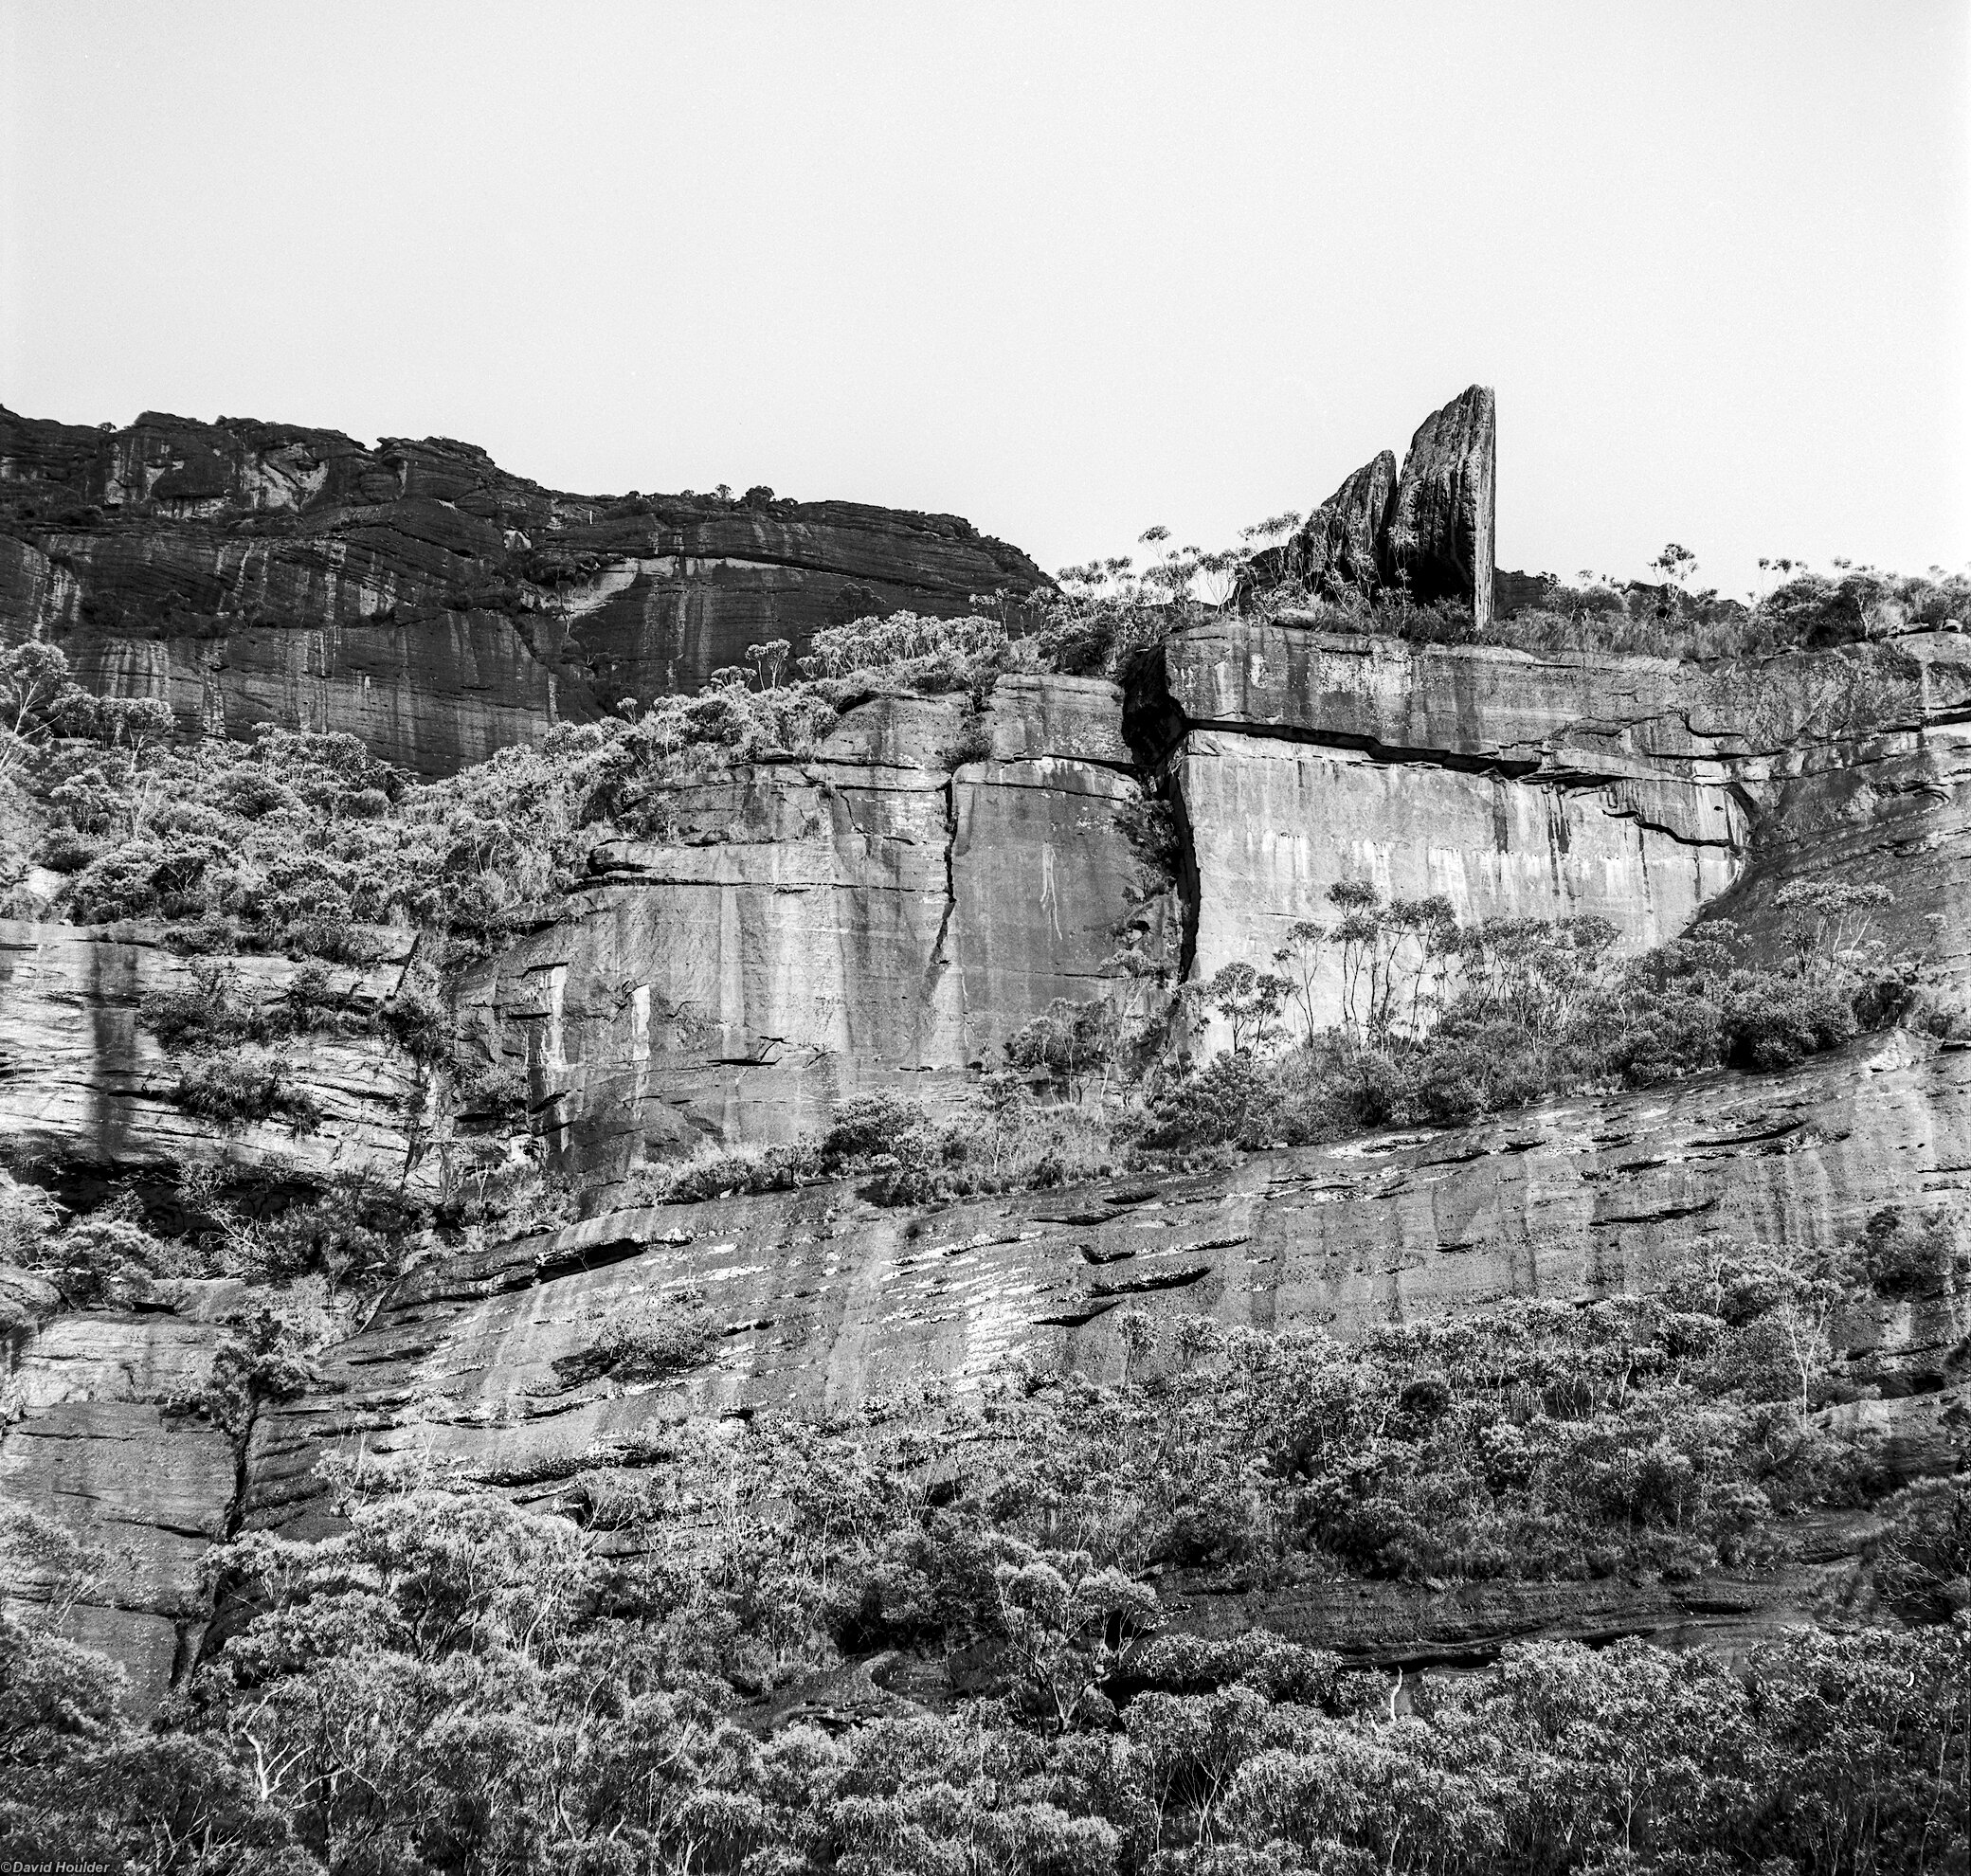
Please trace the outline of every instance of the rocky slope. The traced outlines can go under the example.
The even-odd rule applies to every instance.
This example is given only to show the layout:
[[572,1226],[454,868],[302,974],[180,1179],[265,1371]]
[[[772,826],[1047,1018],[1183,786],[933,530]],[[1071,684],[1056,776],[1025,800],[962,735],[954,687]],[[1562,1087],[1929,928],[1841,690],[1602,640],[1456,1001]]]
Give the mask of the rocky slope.
[[708,496],[581,497],[550,491],[501,469],[470,443],[387,439],[371,450],[336,432],[225,418],[213,424],[151,412],[122,431],[26,419],[0,408],[0,640],[50,636],[96,690],[168,700],[184,725],[244,734],[259,722],[354,732],[384,759],[424,773],[446,773],[562,720],[588,721],[625,698],[696,689],[717,668],[740,663],[749,644],[785,638],[799,656],[815,627],[877,612],[966,613],[974,594],[1022,597],[1046,583],[1028,557],[957,519],[843,503]]

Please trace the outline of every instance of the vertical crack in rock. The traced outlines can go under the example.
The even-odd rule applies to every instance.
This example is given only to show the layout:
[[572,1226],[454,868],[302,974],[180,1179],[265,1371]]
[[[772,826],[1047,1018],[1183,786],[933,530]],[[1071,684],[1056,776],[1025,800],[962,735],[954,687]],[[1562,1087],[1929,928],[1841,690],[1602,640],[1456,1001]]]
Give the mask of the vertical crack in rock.
[[957,904],[955,877],[955,852],[958,836],[957,773],[954,768],[945,783],[944,903],[940,923],[928,958],[920,990],[918,1053],[921,1058],[924,1034],[935,1028],[934,1000],[940,984],[952,961],[949,952],[950,932]]
[[1202,882],[1192,824],[1181,785],[1174,772],[1163,776],[1157,792],[1170,805],[1178,850],[1176,879],[1182,915],[1182,925],[1178,978],[1180,984],[1190,980],[1197,955],[1202,904]]
[[1183,915],[1178,981],[1188,981],[1197,955],[1202,891],[1195,839],[1187,804],[1174,765],[1188,724],[1168,688],[1166,663],[1160,651],[1136,660],[1127,677],[1120,729],[1134,760],[1134,774],[1146,799],[1161,800],[1170,808],[1177,849],[1175,881]]

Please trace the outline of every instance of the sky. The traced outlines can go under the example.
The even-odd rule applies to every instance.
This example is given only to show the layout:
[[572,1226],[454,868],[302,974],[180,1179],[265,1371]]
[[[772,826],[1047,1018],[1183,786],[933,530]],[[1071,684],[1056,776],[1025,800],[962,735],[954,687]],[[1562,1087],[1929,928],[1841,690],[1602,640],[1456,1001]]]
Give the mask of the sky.
[[0,0],[0,402],[27,415],[125,424],[145,408],[476,442],[515,472],[582,494],[750,486],[962,514],[1054,568],[1131,549],[1152,522],[1210,549],[1281,508],[1306,509],[1470,382],[1497,388],[1499,563],[1635,578],[1671,538],[1696,551],[1700,584],[1745,591],[1762,555],[1961,568],[1971,550],[1971,0],[1237,4],[606,4],[606,0],[252,4]]

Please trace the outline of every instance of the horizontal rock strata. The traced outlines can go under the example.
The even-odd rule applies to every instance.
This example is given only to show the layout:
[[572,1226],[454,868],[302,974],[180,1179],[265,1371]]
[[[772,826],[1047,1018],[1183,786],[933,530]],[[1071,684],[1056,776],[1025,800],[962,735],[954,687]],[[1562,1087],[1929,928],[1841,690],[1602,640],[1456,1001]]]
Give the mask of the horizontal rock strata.
[[[431,1182],[432,1168],[416,1166],[408,1129],[419,1079],[411,1061],[376,1033],[316,1032],[276,1046],[293,1069],[293,1086],[320,1110],[320,1124],[307,1128],[280,1116],[222,1135],[172,1099],[180,1066],[138,1022],[138,1007],[148,993],[190,987],[191,961],[165,947],[161,929],[134,923],[96,929],[0,919],[0,1136],[17,1161],[48,1163],[71,1184],[97,1175],[158,1174],[224,1159],[234,1168],[276,1181],[297,1177],[316,1182],[335,1171],[376,1170],[391,1181]],[[330,966],[332,983],[355,1019],[372,1018],[398,986],[410,947],[408,933],[380,930],[372,935],[391,956],[371,966]],[[231,960],[248,989],[270,1001],[284,989],[298,966],[286,958],[245,956]]]
[[[1759,879],[1729,904],[1741,914],[1766,908],[1783,878],[1835,869],[1849,876],[1840,843],[1878,855],[1869,881],[1889,884],[1903,911],[1884,916],[1883,932],[1929,954],[1959,943],[1939,899],[1966,848],[1957,802],[1962,714],[1971,697],[1971,662],[1953,635],[1920,635],[1880,645],[1701,667],[1655,658],[1532,654],[1481,646],[1416,646],[1257,621],[1229,619],[1175,635],[1131,694],[1131,725],[1181,809],[1200,880],[1190,967],[1202,979],[1236,960],[1266,968],[1294,921],[1332,919],[1327,891],[1341,880],[1366,880],[1387,895],[1446,897],[1461,918],[1597,915],[1611,920],[1628,950],[1662,943],[1753,870]],[[1323,958],[1313,998],[1328,1021],[1341,1016],[1341,963]],[[1883,854],[1916,842],[1938,862],[1899,883]]]
[[[1835,1249],[1885,1202],[1934,1202],[1971,1185],[1971,1053],[1893,1033],[1780,1077],[1706,1076],[1663,1091],[1557,1103],[1479,1127],[1258,1155],[1233,1172],[962,1202],[927,1217],[869,1207],[845,1187],[611,1213],[553,1235],[428,1267],[402,1284],[366,1332],[333,1356],[328,1393],[264,1416],[255,1435],[247,1511],[253,1522],[316,1529],[314,1465],[326,1449],[430,1455],[551,1500],[560,1481],[679,1416],[785,1407],[833,1414],[931,1380],[973,1386],[1009,1358],[1118,1376],[1126,1355],[1114,1313],[1124,1306],[1268,1327],[1306,1322],[1347,1336],[1373,1325],[1462,1312],[1521,1295],[1578,1301],[1655,1285],[1705,1240]],[[1964,1380],[1949,1355],[1966,1327],[1962,1299],[1885,1303],[1836,1327],[1863,1386],[1903,1376],[1887,1399],[1838,1412],[1878,1415],[1911,1474],[1951,1468],[1965,1437]],[[723,1331],[714,1358],[687,1379],[646,1386],[565,1385],[555,1365],[593,1344],[602,1325],[699,1295]]]

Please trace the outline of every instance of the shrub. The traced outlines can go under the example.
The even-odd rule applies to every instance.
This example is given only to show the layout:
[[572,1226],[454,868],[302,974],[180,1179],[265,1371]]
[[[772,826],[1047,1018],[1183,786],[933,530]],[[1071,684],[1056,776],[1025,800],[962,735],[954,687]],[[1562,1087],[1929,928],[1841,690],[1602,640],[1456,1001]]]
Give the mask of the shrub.
[[1077,1109],[1037,1106],[1011,1075],[988,1079],[972,1108],[957,1122],[939,1124],[918,1104],[883,1091],[844,1101],[827,1129],[806,1140],[757,1149],[712,1149],[672,1167],[650,1167],[632,1176],[623,1202],[686,1203],[741,1194],[785,1190],[822,1181],[865,1176],[862,1197],[882,1205],[918,1204],[971,1193],[1056,1185],[1111,1171],[1113,1159],[1112,1129],[1103,1117]]
[[1816,1052],[1839,1046],[1857,1033],[1850,988],[1828,982],[1804,980],[1771,972],[1743,971],[1734,973],[1723,988],[1720,1020],[1723,1059],[1730,1066],[1760,1071],[1775,1071],[1794,1067]]
[[139,1003],[138,1018],[169,1053],[205,1052],[244,1042],[264,1043],[323,1028],[347,1026],[340,1008],[344,1001],[324,966],[312,963],[299,965],[273,1000],[262,1002],[234,963],[223,958],[195,956],[189,966],[190,987],[149,991]]
[[0,1173],[0,1264],[29,1268],[39,1263],[48,1242],[60,1228],[60,1216],[53,1200],[37,1185],[16,1182],[11,1177]]
[[237,966],[222,960],[198,958],[190,965],[190,987],[180,989],[160,989],[147,993],[139,1004],[138,1019],[169,1052],[205,1049],[243,1039],[265,1040],[270,1031],[256,1006],[248,998]]
[[195,1056],[181,1069],[171,1097],[186,1110],[228,1131],[284,1114],[298,1132],[312,1132],[320,1125],[320,1109],[311,1094],[294,1085],[292,1065],[262,1049],[242,1048],[226,1054]]
[[416,1060],[428,1066],[448,1061],[457,1039],[455,1020],[439,985],[424,972],[407,972],[397,990],[383,1008],[382,1020],[385,1031]]
[[198,1415],[222,1428],[238,1443],[244,1444],[260,1407],[266,1401],[293,1399],[320,1379],[311,1354],[332,1333],[332,1321],[303,1294],[259,1306],[221,1342],[203,1387],[175,1396],[165,1404],[168,1412]]
[[941,767],[953,771],[969,765],[986,762],[991,759],[993,748],[989,726],[982,713],[972,713],[967,714],[958,734],[951,743],[939,749],[937,758]]
[[1971,1272],[1971,1259],[1959,1248],[1958,1219],[1945,1210],[1918,1213],[1897,1204],[1879,1209],[1869,1218],[1856,1245],[1872,1290],[1890,1298],[1941,1295],[1952,1280]]
[[407,1252],[423,1222],[416,1208],[366,1174],[339,1174],[316,1196],[291,1203],[243,1236],[241,1264],[264,1280],[283,1285],[304,1277],[320,1277],[331,1298],[340,1291],[371,1286],[400,1272],[407,1265]]
[[100,855],[100,842],[82,832],[70,826],[56,826],[45,835],[36,850],[37,863],[50,870],[64,875],[80,874]]
[[835,1175],[823,1170],[819,1151],[810,1143],[731,1151],[715,1148],[672,1167],[646,1168],[633,1175],[627,1197],[630,1203],[691,1203],[742,1194],[787,1190]]
[[1106,1074],[1116,1059],[1121,1041],[1121,1022],[1114,1006],[1099,998],[1081,1001],[1056,998],[1040,1015],[1009,1035],[1002,1051],[1008,1065],[1058,1085],[1071,1100],[1078,1100],[1092,1075]]
[[455,1107],[460,1116],[503,1130],[513,1130],[525,1126],[532,1099],[528,1071],[517,1063],[498,1060],[479,1065],[459,1079]]
[[197,892],[208,872],[229,857],[222,841],[210,837],[169,834],[157,839],[138,838],[100,855],[81,869],[69,888],[69,903],[79,922],[92,924],[156,916],[170,918],[205,910]]
[[1901,1492],[1889,1507],[1888,1530],[1876,1542],[1874,1562],[1876,1584],[1886,1602],[1903,1620],[1916,1623],[1944,1622],[1971,1608],[1971,1478],[1924,1480]]
[[594,1344],[572,1355],[559,1358],[552,1364],[564,1386],[570,1388],[605,1377],[624,1384],[645,1384],[673,1379],[705,1362],[720,1337],[699,1297],[695,1294],[665,1302],[631,1317],[610,1320]]
[[813,678],[841,694],[875,678],[927,694],[969,691],[980,703],[1002,672],[1034,665],[1033,646],[1011,637],[1002,621],[977,616],[944,620],[899,611],[885,618],[867,617],[816,631],[802,665]]
[[52,1278],[68,1308],[81,1308],[124,1306],[147,1290],[153,1275],[184,1273],[178,1256],[124,1210],[112,1208],[77,1220],[46,1248]]

